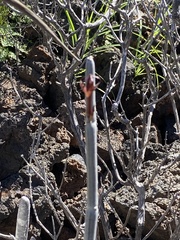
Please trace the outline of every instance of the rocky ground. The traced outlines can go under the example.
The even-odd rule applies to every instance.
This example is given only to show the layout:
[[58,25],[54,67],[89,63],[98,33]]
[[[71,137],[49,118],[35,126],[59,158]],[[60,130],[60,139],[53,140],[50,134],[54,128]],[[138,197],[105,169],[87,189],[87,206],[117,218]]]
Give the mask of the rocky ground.
[[[1,65],[0,89],[0,177],[1,184],[0,205],[0,233],[9,234],[14,234],[18,203],[22,195],[30,196],[29,187],[29,176],[31,171],[33,199],[39,219],[49,231],[52,231],[52,209],[47,198],[51,198],[54,208],[63,224],[59,239],[72,239],[76,234],[71,224],[63,214],[62,207],[50,190],[45,188],[44,180],[38,176],[38,173],[53,184],[59,191],[63,202],[78,220],[84,211],[86,192],[86,167],[80,153],[77,142],[72,131],[62,93],[56,82],[53,61],[44,46],[40,45],[33,48],[25,60],[17,67],[12,67],[12,80],[7,65]],[[173,165],[158,172],[154,180],[146,191],[146,220],[143,235],[147,234],[162,216],[166,214],[153,233],[148,239],[155,240],[169,240],[171,233],[176,227],[180,211],[179,198],[172,199],[174,195],[179,193],[180,185],[180,162],[176,161]],[[154,114],[150,140],[143,165],[141,176],[142,180],[152,173],[166,155],[166,165],[174,160],[180,152],[180,141],[176,135],[175,122],[170,101],[167,97],[163,102],[159,103]],[[116,186],[116,188],[107,195],[104,208],[108,216],[113,234],[118,239],[128,239],[128,232],[133,236],[136,225],[137,205],[137,194],[132,186]],[[128,77],[123,97],[123,103],[128,116],[131,120],[133,125],[141,128],[142,122],[142,117],[140,105],[142,94],[142,87],[132,82],[131,77],[134,71],[133,66],[129,61],[128,66]],[[123,159],[128,158],[128,142],[127,133],[121,124],[114,122],[111,128],[111,140],[114,148]],[[106,182],[107,170],[106,165],[112,170],[108,151],[105,131],[99,122],[98,141],[98,152],[105,164],[99,160],[99,179]],[[29,236],[34,236],[38,239],[46,240],[51,239],[37,222],[32,208],[31,213]],[[85,103],[83,98],[74,97],[74,105],[80,126],[84,129],[84,115]],[[99,64],[104,57],[100,55],[95,59],[98,71],[105,75],[107,66],[105,60],[103,65]],[[100,101],[102,96],[101,92],[97,90],[97,108],[99,116],[102,117],[102,109]],[[102,223],[99,219],[99,231],[100,239],[104,239]],[[167,90],[164,84],[161,90],[161,96]],[[168,132],[167,139],[167,144],[164,144],[165,132]],[[129,218],[124,226],[129,209],[131,209]],[[33,167],[30,171],[27,162],[32,163]],[[109,53],[107,64],[113,56]],[[119,171],[123,176],[123,172],[119,165]],[[180,101],[177,106],[180,112]],[[108,180],[104,187],[109,186]],[[103,82],[99,87],[104,88]]]

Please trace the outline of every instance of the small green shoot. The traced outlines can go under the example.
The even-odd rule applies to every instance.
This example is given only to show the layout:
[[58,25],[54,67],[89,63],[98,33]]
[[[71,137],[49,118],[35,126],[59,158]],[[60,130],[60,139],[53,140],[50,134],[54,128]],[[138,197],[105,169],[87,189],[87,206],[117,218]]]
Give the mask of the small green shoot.
[[72,45],[74,47],[78,39],[77,34],[75,32],[75,27],[72,19],[70,15],[68,10],[65,10],[65,12],[69,25],[69,31],[71,35]]

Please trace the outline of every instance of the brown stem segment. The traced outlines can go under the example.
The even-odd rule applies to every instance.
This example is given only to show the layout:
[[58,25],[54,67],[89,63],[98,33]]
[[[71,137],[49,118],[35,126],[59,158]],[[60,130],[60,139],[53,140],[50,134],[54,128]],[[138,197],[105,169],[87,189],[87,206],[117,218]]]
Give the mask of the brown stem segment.
[[93,101],[92,97],[93,99],[93,92],[97,87],[99,84],[94,85],[94,79],[93,81],[94,76],[90,74],[87,79],[86,81],[86,85],[83,83],[80,84],[81,88],[85,95],[86,99],[86,114],[87,118],[91,121],[93,118],[94,110]]

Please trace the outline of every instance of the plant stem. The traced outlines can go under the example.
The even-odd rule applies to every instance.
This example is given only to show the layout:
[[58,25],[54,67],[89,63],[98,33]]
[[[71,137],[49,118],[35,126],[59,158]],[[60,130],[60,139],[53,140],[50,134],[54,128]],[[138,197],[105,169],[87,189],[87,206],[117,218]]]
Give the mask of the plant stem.
[[95,240],[96,238],[97,227],[98,213],[98,188],[97,165],[97,129],[96,112],[95,108],[96,104],[95,93],[95,65],[92,57],[88,57],[86,61],[86,85],[84,88],[86,103],[86,125],[85,129],[86,135],[86,153],[87,175],[87,208],[85,220],[85,240]]
[[22,196],[20,202],[18,212],[17,218],[16,229],[15,238],[18,240],[26,240],[28,237],[29,220],[30,216],[30,201],[26,196]]

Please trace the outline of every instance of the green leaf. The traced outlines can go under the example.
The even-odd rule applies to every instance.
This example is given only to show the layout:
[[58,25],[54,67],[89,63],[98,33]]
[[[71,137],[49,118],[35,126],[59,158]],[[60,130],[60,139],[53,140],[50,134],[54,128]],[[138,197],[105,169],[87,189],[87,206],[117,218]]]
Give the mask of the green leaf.
[[0,47],[0,61],[3,61],[7,59],[8,58],[9,50],[6,48],[4,48]]
[[73,35],[72,35],[71,39],[72,37],[72,45],[75,46],[76,41],[77,43],[78,37],[77,39],[77,34],[75,33],[73,32],[75,32],[75,27],[71,17],[68,11],[69,10],[65,10],[65,13],[69,23],[69,29],[70,33],[74,33]]

